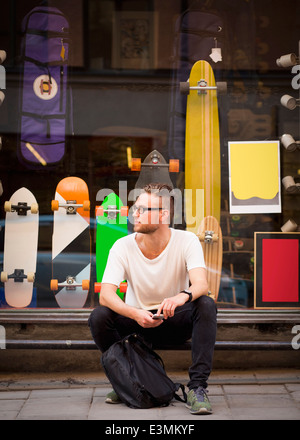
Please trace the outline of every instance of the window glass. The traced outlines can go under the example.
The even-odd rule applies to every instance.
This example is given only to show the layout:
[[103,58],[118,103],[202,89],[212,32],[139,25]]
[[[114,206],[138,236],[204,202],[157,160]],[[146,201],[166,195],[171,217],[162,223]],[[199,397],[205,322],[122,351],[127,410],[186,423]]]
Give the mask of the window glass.
[[[196,234],[202,218],[208,214],[217,218],[222,234],[222,269],[217,301],[220,308],[252,309],[255,305],[255,232],[281,232],[281,227],[288,222],[293,231],[299,231],[299,179],[300,174],[299,129],[299,0],[287,0],[283,7],[280,0],[189,0],[54,0],[50,2],[11,0],[1,6],[0,50],[6,51],[6,58],[0,66],[0,134],[1,138],[0,165],[0,254],[2,275],[0,287],[0,310],[18,307],[58,309],[91,308],[99,303],[93,283],[100,282],[105,255],[113,240],[105,228],[106,243],[100,242],[106,251],[96,250],[98,228],[103,228],[102,220],[109,214],[96,215],[97,208],[111,191],[121,198],[121,204],[131,207],[135,200],[132,194],[141,172],[131,169],[155,150],[167,163],[178,160],[180,169],[170,173],[170,179],[179,196],[174,227],[193,230]],[[213,96],[216,90],[208,90],[207,71],[203,70],[196,85],[203,90],[188,90],[192,66],[201,59],[211,67],[218,90],[217,98],[207,106],[217,105],[216,112],[199,113],[199,102],[191,111],[196,119],[196,128],[186,128],[189,116],[188,103],[192,96]],[[69,195],[76,188],[77,196],[56,194],[58,184],[67,177]],[[14,209],[15,202],[38,205],[38,214],[23,206]],[[38,232],[24,233],[30,221],[38,223]],[[154,180],[156,171],[144,167],[146,180]],[[130,214],[127,228],[117,231],[120,235],[133,232]],[[89,279],[89,287],[80,294],[77,284],[82,284],[82,280]],[[27,279],[27,271],[36,274],[33,283]],[[30,197],[23,192],[13,196],[19,189],[30,191]],[[77,187],[85,182],[88,194]],[[53,200],[70,205],[58,208]],[[227,86],[221,94],[221,83]],[[29,294],[22,291],[29,286]],[[120,202],[114,199],[111,206]]]

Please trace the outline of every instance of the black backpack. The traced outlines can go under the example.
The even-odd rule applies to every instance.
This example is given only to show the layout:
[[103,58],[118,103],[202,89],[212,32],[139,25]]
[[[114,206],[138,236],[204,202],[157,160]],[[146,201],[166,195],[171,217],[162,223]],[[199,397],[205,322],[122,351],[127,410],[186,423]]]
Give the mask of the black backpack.
[[[152,350],[150,346],[138,334],[132,334],[114,344],[106,351],[102,355],[101,362],[108,378],[114,390],[123,403],[132,408],[138,408],[142,409],[161,406],[167,406],[173,398],[186,403],[186,395],[183,384],[174,383],[166,374],[163,362],[160,356]],[[176,393],[180,388],[183,394],[183,399]]]

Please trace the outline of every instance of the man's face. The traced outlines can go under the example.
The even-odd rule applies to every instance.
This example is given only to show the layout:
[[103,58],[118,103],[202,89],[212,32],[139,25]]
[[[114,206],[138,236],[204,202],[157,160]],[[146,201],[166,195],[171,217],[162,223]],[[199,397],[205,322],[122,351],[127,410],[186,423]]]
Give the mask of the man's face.
[[154,233],[159,227],[160,221],[160,215],[161,211],[160,206],[160,198],[153,194],[142,193],[138,198],[135,204],[135,209],[133,210],[134,224],[134,231],[146,234]]

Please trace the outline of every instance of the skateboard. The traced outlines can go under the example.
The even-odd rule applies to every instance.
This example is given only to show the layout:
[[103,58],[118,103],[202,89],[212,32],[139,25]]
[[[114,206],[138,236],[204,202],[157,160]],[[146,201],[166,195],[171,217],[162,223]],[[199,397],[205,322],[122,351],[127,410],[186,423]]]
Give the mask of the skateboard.
[[212,216],[206,216],[201,222],[198,229],[197,234],[203,248],[204,258],[207,268],[208,285],[209,289],[209,294],[216,302],[217,300],[219,291],[222,268],[222,252],[223,248],[222,241],[222,233],[218,221]]
[[[96,273],[97,281],[94,286],[95,293],[100,293],[101,289],[101,282],[106,265],[109,252],[116,240],[128,234],[128,225],[127,221],[128,213],[128,207],[124,206],[120,198],[114,193],[110,193],[104,200],[101,206],[96,207],[96,219],[97,223],[96,238]],[[126,292],[127,285],[124,281],[117,289],[117,294],[123,299]]]
[[37,258],[38,234],[39,222],[38,205],[34,196],[29,190],[23,187],[19,189],[11,196],[10,200],[5,202],[4,209],[6,213],[4,247],[4,259],[3,272],[1,272],[1,280],[4,284],[5,295],[5,299],[8,305],[12,307],[19,308],[27,307],[31,302],[33,293],[33,284],[35,277]]
[[54,212],[52,244],[52,277],[50,285],[51,290],[55,292],[55,298],[60,308],[81,308],[85,305],[89,291],[91,263],[90,214],[90,205],[88,188],[85,182],[81,179],[77,177],[68,177],[61,180],[56,187],[55,200],[52,200],[51,207]]
[[220,222],[220,203],[221,193],[220,170],[220,142],[218,108],[217,93],[217,89],[225,92],[226,87],[225,83],[220,83],[216,86],[214,74],[210,64],[205,61],[197,61],[191,69],[189,81],[180,83],[180,93],[187,94],[186,131],[185,172],[185,195],[186,221],[187,229],[196,233],[203,218],[209,215],[213,216]]
[[166,183],[172,188],[174,187],[172,182],[170,178],[169,172],[179,172],[179,160],[175,159],[170,159],[169,164],[166,161],[162,155],[157,150],[153,150],[152,152],[147,155],[142,163],[140,158],[132,158],[131,171],[140,171],[140,174],[135,186],[136,189],[142,189],[146,184],[153,183]]

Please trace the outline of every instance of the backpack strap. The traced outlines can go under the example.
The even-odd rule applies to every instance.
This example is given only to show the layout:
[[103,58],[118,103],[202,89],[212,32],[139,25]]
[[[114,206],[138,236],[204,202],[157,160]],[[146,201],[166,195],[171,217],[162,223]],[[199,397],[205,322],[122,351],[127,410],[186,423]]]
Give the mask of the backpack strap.
[[[179,401],[184,402],[184,403],[187,402],[187,394],[186,394],[184,385],[179,383],[175,383],[176,387],[176,392],[174,394],[174,398]],[[183,396],[183,398],[178,395],[177,392],[180,388],[181,389]]]

